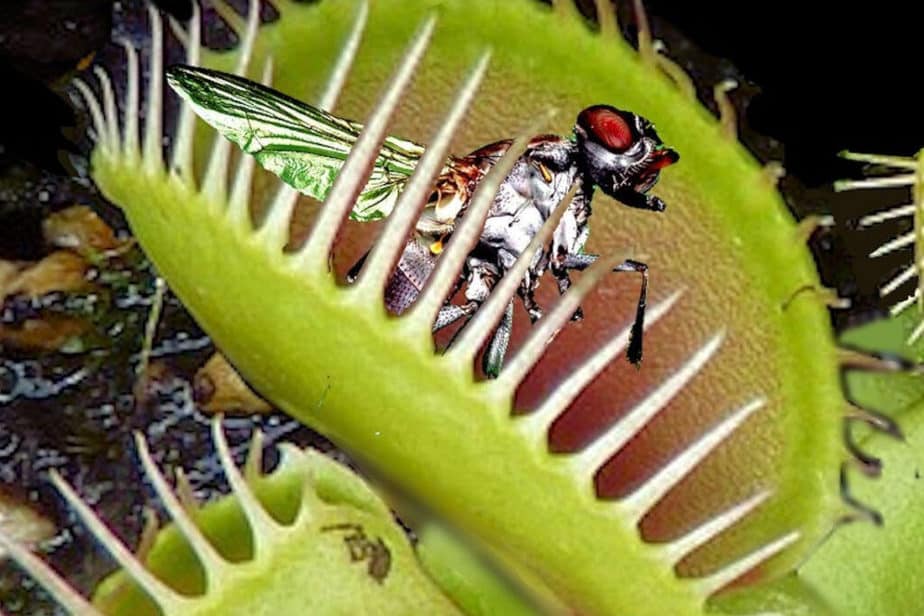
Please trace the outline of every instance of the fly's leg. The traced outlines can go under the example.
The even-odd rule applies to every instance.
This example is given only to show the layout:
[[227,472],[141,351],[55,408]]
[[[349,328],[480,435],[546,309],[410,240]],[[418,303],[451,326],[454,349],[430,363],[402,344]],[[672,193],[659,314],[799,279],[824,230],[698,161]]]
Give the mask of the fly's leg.
[[[566,269],[561,269],[556,267],[551,270],[556,278],[560,295],[564,295],[570,287],[572,283]],[[583,309],[579,306],[572,316],[571,321],[581,321],[583,318]]]
[[643,193],[632,190],[624,189],[616,192],[615,196],[621,203],[634,208],[662,212],[666,209],[666,205],[661,199],[656,196]]
[[350,284],[354,283],[357,280],[367,258],[372,250],[368,251],[351,267],[346,276],[346,281]]
[[[461,306],[447,302],[440,310],[431,329],[435,332],[450,325],[463,317],[470,316],[479,308],[480,302],[475,299],[467,298],[469,301]],[[460,275],[448,295],[450,299],[457,293],[462,283],[465,279],[464,276]]]
[[471,316],[481,304],[475,301],[470,301],[463,305],[449,304],[444,305],[440,310],[435,320],[432,330],[435,332],[452,324],[464,317]]
[[508,348],[512,330],[514,306],[512,300],[508,305],[499,324],[492,337],[482,359],[482,367],[485,374],[491,378],[496,378],[500,371]]
[[529,315],[531,322],[534,323],[542,317],[543,313],[542,309],[536,301],[534,297],[534,289],[530,288],[521,291],[520,296],[522,300],[523,304]]
[[[642,275],[642,281],[635,319],[631,329],[630,343],[627,352],[628,361],[639,367],[642,357],[642,340],[645,310],[647,303],[648,277],[648,265],[632,260],[627,260],[613,268],[613,272],[636,272]],[[584,270],[597,260],[597,255],[584,254],[566,255],[560,267],[566,269]]]
[[[476,257],[470,257],[467,263],[467,281],[466,298],[468,302],[460,306],[448,304],[441,309],[434,325],[434,330],[444,327],[464,316],[472,316],[489,296],[500,276],[500,272],[496,266]],[[494,332],[482,358],[482,369],[489,378],[496,378],[500,371],[508,348],[512,329],[513,311],[514,307],[512,300],[507,306],[500,322]],[[452,346],[454,340],[449,343],[447,348]]]

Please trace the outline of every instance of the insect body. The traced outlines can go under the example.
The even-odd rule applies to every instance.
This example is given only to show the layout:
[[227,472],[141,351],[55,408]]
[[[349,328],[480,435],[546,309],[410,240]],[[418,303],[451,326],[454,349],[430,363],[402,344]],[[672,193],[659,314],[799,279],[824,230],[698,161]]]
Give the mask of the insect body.
[[[551,245],[536,254],[518,291],[532,321],[543,315],[534,297],[541,275],[550,269],[562,294],[570,287],[569,271],[583,270],[597,259],[584,251],[595,187],[631,207],[663,212],[665,203],[648,193],[657,181],[661,169],[679,160],[677,153],[663,144],[650,122],[638,115],[606,105],[595,105],[582,110],[577,119],[572,139],[546,134],[532,139],[497,192],[477,244],[466,260],[458,285],[465,283],[465,304],[446,303],[434,322],[435,331],[474,313],[490,293],[495,283],[514,263],[574,184],[578,188],[554,233]],[[319,200],[326,198],[343,163],[362,130],[362,125],[330,114],[248,80],[228,74],[193,67],[177,66],[167,70],[168,82],[202,118],[294,188]],[[462,157],[448,158],[387,287],[385,301],[390,310],[399,314],[413,303],[432,271],[443,246],[464,213],[475,188],[513,142],[500,140]],[[351,218],[363,221],[381,219],[390,213],[425,149],[410,141],[389,137],[382,145],[369,180],[354,205]],[[642,275],[641,291],[627,356],[636,366],[642,358],[642,327],[647,294],[647,265],[627,259],[614,270],[636,272]],[[483,367],[487,375],[496,376],[502,364],[512,328],[513,306],[511,302],[485,353]],[[362,268],[362,260],[351,270],[351,278]]]

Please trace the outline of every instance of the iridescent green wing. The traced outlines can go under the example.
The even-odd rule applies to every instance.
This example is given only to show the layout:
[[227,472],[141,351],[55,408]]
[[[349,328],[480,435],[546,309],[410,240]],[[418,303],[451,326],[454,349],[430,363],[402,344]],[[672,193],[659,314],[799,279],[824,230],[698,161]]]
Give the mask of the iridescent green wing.
[[[340,118],[249,80],[231,74],[186,66],[173,66],[166,71],[168,83],[182,97],[187,100],[202,119],[257,160],[259,164],[302,193],[321,200],[326,198],[340,169],[362,130],[361,124]],[[424,150],[422,145],[388,136],[375,162],[372,175],[353,208],[351,218],[363,221],[381,219],[389,214]]]

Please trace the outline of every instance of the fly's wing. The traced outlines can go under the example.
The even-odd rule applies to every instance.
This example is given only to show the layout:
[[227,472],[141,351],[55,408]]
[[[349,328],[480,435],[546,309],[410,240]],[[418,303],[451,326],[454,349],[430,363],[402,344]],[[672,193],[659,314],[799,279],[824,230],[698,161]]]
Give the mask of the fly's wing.
[[[181,97],[190,102],[195,112],[205,121],[257,160],[259,164],[302,193],[321,200],[326,198],[340,169],[362,130],[362,125],[330,114],[247,79],[216,71],[186,66],[173,66],[166,71],[168,83]],[[353,208],[351,218],[363,221],[381,219],[389,214],[425,148],[415,143],[389,136],[384,142],[369,180]]]

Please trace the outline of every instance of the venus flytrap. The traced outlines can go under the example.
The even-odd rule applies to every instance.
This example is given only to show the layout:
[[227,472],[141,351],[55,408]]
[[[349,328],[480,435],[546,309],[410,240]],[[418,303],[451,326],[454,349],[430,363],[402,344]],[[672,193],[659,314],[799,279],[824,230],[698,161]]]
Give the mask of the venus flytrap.
[[[924,234],[921,229],[924,204],[924,156],[920,153],[915,157],[905,157],[844,152],[844,158],[878,167],[878,175],[858,180],[841,180],[835,184],[835,189],[841,191],[902,187],[909,187],[911,202],[868,214],[859,220],[860,227],[868,227],[907,217],[913,217],[913,229],[892,239],[878,247],[869,254],[869,258],[878,258],[910,245],[914,250],[911,262],[880,287],[880,295],[884,297],[893,295],[908,282],[915,280],[915,287],[912,293],[893,303],[890,311],[893,317],[915,306],[919,314],[924,306],[920,272],[924,262]],[[907,342],[910,347],[924,335],[924,320],[921,320],[908,334]]]
[[232,490],[231,495],[199,511],[190,511],[181,504],[154,463],[142,437],[135,438],[142,467],[174,523],[161,531],[143,563],[130,552],[57,473],[51,473],[54,485],[90,530],[120,565],[123,571],[102,583],[91,605],[45,564],[19,546],[0,539],[69,612],[81,616],[117,613],[175,615],[281,613],[363,613],[406,614],[420,610],[434,614],[460,613],[419,568],[403,530],[395,524],[387,507],[370,488],[349,470],[318,453],[284,445],[280,464],[271,475],[244,477],[233,461],[218,418],[213,424],[213,433],[221,464]]
[[[187,62],[256,77],[297,98],[338,103],[338,116],[365,118],[365,127],[304,243],[292,246],[289,223],[306,209],[294,190],[255,173],[252,157],[236,157],[228,141],[197,123],[184,104],[168,159],[161,149],[163,27],[152,11],[152,46],[143,138],[139,143],[139,71],[136,51],[127,46],[128,75],[124,101],[117,101],[106,78],[99,80],[100,99],[89,85],[79,84],[96,128],[92,176],[106,196],[123,208],[133,231],[170,286],[232,361],[266,398],[326,435],[447,521],[549,587],[569,608],[586,613],[701,614],[709,598],[732,584],[778,576],[804,557],[839,519],[865,515],[839,494],[840,469],[853,458],[840,436],[848,407],[838,385],[838,359],[823,293],[801,291],[821,288],[805,241],[816,221],[795,224],[765,172],[736,144],[730,115],[720,124],[656,68],[677,69],[656,53],[645,31],[640,57],[607,25],[593,35],[565,1],[553,13],[528,1],[441,2],[432,21],[427,2],[382,0],[369,6],[327,1],[307,6],[279,0],[280,21],[258,28],[256,4],[237,26],[243,41],[233,54],[199,50],[198,17],[180,37],[187,42]],[[431,321],[457,273],[438,267],[415,307],[399,319],[386,314],[379,275],[342,288],[329,268],[330,252],[343,249],[335,239],[386,133],[461,152],[506,136],[553,108],[576,110],[601,101],[649,116],[683,159],[656,191],[672,206],[656,221],[597,197],[589,249],[606,254],[646,252],[652,266],[652,299],[646,324],[647,356],[641,370],[611,363],[627,346],[634,292],[599,268],[590,270],[533,329],[513,333],[515,354],[496,380],[477,382],[471,365],[514,292],[522,258],[446,354],[434,354]],[[464,110],[452,93],[487,46],[494,53],[459,130],[427,135],[427,127]],[[460,260],[477,234],[476,216],[466,218],[439,262]],[[395,253],[380,248],[368,266],[386,273]],[[502,175],[486,178],[474,199],[494,193]],[[577,304],[585,305],[586,323],[567,324]],[[394,238],[399,211],[386,222],[383,238]]]
[[870,613],[895,614],[916,612],[923,592],[915,554],[919,553],[921,506],[919,485],[921,464],[924,387],[920,366],[924,353],[920,304],[921,236],[922,177],[921,155],[906,157],[844,152],[844,158],[867,164],[870,177],[858,180],[844,180],[834,184],[837,190],[866,190],[881,188],[908,187],[910,202],[882,209],[859,218],[859,228],[893,224],[898,218],[913,217],[912,231],[889,241],[872,251],[869,258],[878,258],[906,246],[914,247],[911,260],[879,288],[883,299],[895,297],[890,318],[877,320],[843,332],[841,343],[862,352],[880,355],[883,359],[869,360],[868,365],[879,370],[847,372],[845,382],[850,399],[860,405],[881,411],[901,425],[903,440],[888,439],[876,431],[851,435],[867,453],[876,456],[876,482],[852,469],[855,492],[867,502],[875,502],[885,521],[882,527],[849,526],[837,532],[798,571],[801,583],[829,605],[830,612],[845,616]]
[[[851,479],[855,494],[867,502],[875,502],[885,520],[883,526],[851,525],[839,530],[799,569],[799,576],[818,596],[831,605],[832,612],[840,616],[858,616],[862,614],[912,614],[919,609],[924,590],[920,574],[921,522],[924,509],[920,487],[924,446],[924,410],[921,397],[921,374],[916,374],[917,399],[903,408],[891,410],[902,428],[904,438],[900,441],[876,432],[859,435],[857,439],[863,449],[881,460],[881,477],[874,480],[853,470]],[[882,382],[878,388],[866,386],[867,399],[887,407],[896,405],[896,398],[912,390],[912,384],[907,382],[896,397],[895,375],[875,375]],[[907,319],[893,318],[884,323],[907,336]],[[857,331],[852,336],[859,341],[865,332]],[[866,337],[867,345],[875,341]]]
[[889,358],[870,362],[878,366],[880,370],[850,370],[845,375],[845,384],[853,402],[864,408],[874,408],[890,417],[900,420],[900,415],[924,397],[924,382],[920,368],[906,369],[921,362],[923,346],[919,340],[909,344],[909,334],[919,326],[920,318],[913,308],[887,319],[880,319],[848,330],[841,335],[840,342],[846,346],[865,353],[875,354]]

